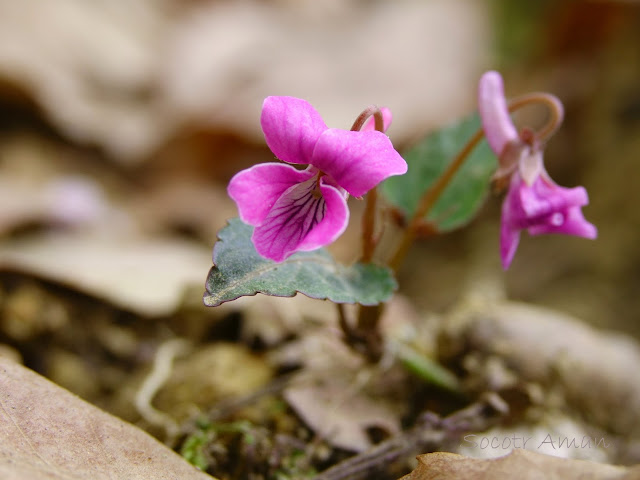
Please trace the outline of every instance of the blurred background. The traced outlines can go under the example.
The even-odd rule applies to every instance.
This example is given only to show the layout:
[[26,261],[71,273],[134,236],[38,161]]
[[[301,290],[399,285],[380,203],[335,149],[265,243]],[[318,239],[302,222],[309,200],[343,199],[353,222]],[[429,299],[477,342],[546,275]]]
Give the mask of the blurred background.
[[[329,126],[347,129],[362,109],[372,103],[391,108],[395,118],[388,134],[400,152],[426,133],[475,110],[476,83],[483,70],[498,69],[503,73],[508,97],[540,89],[560,96],[566,107],[565,124],[546,149],[546,168],[562,186],[585,185],[592,201],[583,213],[600,230],[597,241],[554,236],[523,239],[511,269],[504,274],[499,265],[498,240],[500,197],[490,198],[480,216],[467,228],[444,237],[426,240],[413,251],[400,277],[403,290],[422,310],[442,312],[453,306],[471,285],[496,284],[508,296],[570,313],[592,324],[640,335],[640,167],[640,5],[636,1],[383,0],[246,0],[28,1],[0,0],[0,341],[20,347],[20,354],[37,367],[36,348],[28,342],[56,331],[77,316],[99,326],[104,311],[117,312],[118,319],[165,318],[187,311],[192,316],[218,315],[200,303],[217,231],[237,213],[224,188],[234,172],[274,158],[264,143],[258,120],[263,98],[269,95],[301,96],[315,106]],[[354,257],[350,231],[336,247],[344,258]],[[111,330],[115,350],[128,345]],[[356,217],[362,205],[351,199]]]

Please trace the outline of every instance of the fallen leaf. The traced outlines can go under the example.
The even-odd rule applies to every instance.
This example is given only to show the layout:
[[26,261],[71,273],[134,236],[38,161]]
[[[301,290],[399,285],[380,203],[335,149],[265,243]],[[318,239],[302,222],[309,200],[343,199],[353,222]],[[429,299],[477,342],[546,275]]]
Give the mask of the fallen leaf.
[[164,480],[204,480],[213,478],[197,470],[172,451],[142,431],[100,410],[24,367],[0,355],[0,477],[4,480],[24,480],[43,479],[68,480],[84,478],[118,480]]
[[170,314],[179,306],[186,288],[193,285],[201,285],[207,268],[210,264],[210,250],[196,243],[174,238],[114,237],[80,233],[76,234],[56,234],[0,244],[0,269],[11,269],[43,277],[48,280],[56,281],[85,293],[113,302],[117,306],[147,316],[157,316]]
[[193,179],[183,179],[174,174],[167,179],[157,183],[151,188],[144,190],[132,203],[132,209],[145,231],[156,232],[160,230],[168,231],[186,231],[194,234],[208,243],[215,239],[217,232],[227,219],[238,214],[234,203],[227,194],[224,186]]
[[85,2],[77,0],[60,0],[33,8],[22,2],[0,0],[0,77],[21,89],[41,110],[58,131],[77,142],[98,146],[120,163],[133,164],[149,158],[182,128],[202,127],[226,131],[254,141],[262,141],[258,120],[261,103],[267,95],[288,94],[311,99],[332,126],[348,128],[359,112],[372,102],[391,106],[397,119],[392,128],[405,140],[433,126],[470,110],[475,94],[473,85],[484,61],[483,51],[489,39],[486,8],[470,0],[390,3],[327,2],[181,2],[177,0],[138,0],[133,7],[130,2]]
[[374,398],[359,390],[356,385],[336,376],[329,376],[324,379],[317,379],[313,384],[289,387],[285,392],[285,398],[289,404],[315,432],[333,446],[351,451],[361,452],[371,448],[373,444],[367,433],[367,429],[374,427],[379,428],[388,434],[397,434],[400,430],[399,416],[384,399]]
[[171,0],[144,0],[132,5],[121,2],[106,2],[88,3],[75,0],[61,0],[55,5],[47,3],[34,10],[12,1],[0,0],[0,76],[24,90],[38,105],[51,122],[63,133],[77,142],[101,146],[122,162],[143,156],[156,147],[174,121],[174,116],[163,114],[150,95],[143,94],[153,84],[162,55],[160,46],[168,25],[175,16],[171,14]]
[[171,109],[218,129],[228,129],[262,142],[258,119],[263,99],[268,95],[283,94],[306,98],[319,110],[328,125],[347,129],[360,111],[372,102],[391,107],[394,114],[393,141],[405,141],[446,120],[470,111],[475,100],[475,81],[484,61],[483,54],[488,38],[487,10],[476,2],[447,0],[395,3],[319,2],[307,0],[281,3],[257,2],[237,3],[203,2],[182,18],[173,31],[165,51],[166,59],[163,89]]
[[422,455],[418,457],[419,465],[412,473],[404,477],[403,480],[457,480],[461,478],[472,480],[511,480],[515,478],[519,480],[629,480],[636,479],[640,473],[640,466],[628,468],[581,460],[564,459],[524,450],[516,449],[506,456],[488,460],[474,459],[451,453],[439,452]]
[[67,226],[85,226],[108,220],[107,215],[108,207],[98,187],[88,179],[77,177],[59,178],[45,183],[39,182],[33,182],[29,183],[11,178],[0,178],[0,234],[33,223],[49,223]]
[[376,428],[388,435],[394,435],[401,431],[401,418],[407,408],[403,398],[406,388],[406,373],[401,369],[386,369],[379,366],[367,366],[362,357],[349,348],[334,331],[324,328],[318,328],[314,331],[310,330],[297,342],[290,343],[279,350],[280,362],[288,358],[303,364],[304,369],[283,392],[287,402],[313,431],[331,445],[348,451],[361,452],[371,448],[374,443],[367,433],[372,428]]

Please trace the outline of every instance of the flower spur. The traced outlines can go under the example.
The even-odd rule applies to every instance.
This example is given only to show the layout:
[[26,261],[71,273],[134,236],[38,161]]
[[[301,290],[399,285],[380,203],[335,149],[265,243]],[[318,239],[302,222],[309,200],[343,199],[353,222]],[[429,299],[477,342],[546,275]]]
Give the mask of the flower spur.
[[594,239],[597,235],[597,228],[585,219],[580,208],[588,204],[588,196],[584,187],[567,188],[557,185],[549,176],[544,167],[541,143],[542,138],[552,133],[562,120],[562,105],[558,99],[548,94],[534,94],[527,102],[539,99],[550,105],[555,115],[555,121],[548,131],[535,134],[529,129],[523,129],[519,134],[510,117],[500,74],[490,70],[482,76],[479,83],[479,110],[485,135],[490,146],[499,159],[499,167],[495,177],[498,182],[509,180],[509,188],[502,207],[500,239],[500,251],[503,268],[507,269],[513,260],[519,241],[521,230],[525,229],[532,235],[559,233]]

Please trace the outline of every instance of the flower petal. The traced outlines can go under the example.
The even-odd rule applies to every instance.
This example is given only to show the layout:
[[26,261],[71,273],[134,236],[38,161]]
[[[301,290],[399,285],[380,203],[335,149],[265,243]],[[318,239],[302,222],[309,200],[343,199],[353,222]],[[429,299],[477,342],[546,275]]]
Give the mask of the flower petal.
[[533,186],[536,181],[544,171],[542,151],[538,150],[531,151],[530,147],[521,144],[520,149],[521,154],[518,161],[519,172],[522,178],[528,186]]
[[320,190],[324,199],[326,206],[325,216],[309,233],[296,249],[300,251],[309,251],[329,244],[336,240],[345,230],[348,224],[349,218],[349,212],[346,200],[347,195],[345,191],[329,184],[325,183],[326,177],[320,179]]
[[510,187],[503,203],[500,236],[500,251],[503,267],[505,271],[509,266],[515,253],[519,240],[520,230],[526,228],[530,235],[536,235],[557,233],[578,236],[593,239],[597,237],[597,228],[585,219],[580,208],[588,203],[588,197],[584,187],[566,188],[556,185],[544,171],[530,188],[517,171],[512,177]]
[[275,163],[266,163],[253,166],[236,174],[231,180],[227,189],[229,195],[237,204],[240,217],[245,223],[255,226],[261,224],[273,206],[286,190],[295,185],[306,181],[313,177],[317,174],[317,170],[312,167],[305,170],[298,170],[290,165]]
[[[392,114],[390,109],[386,107],[381,107],[380,110],[382,114],[383,120],[383,132],[386,132],[390,125],[392,121]],[[359,131],[375,131],[375,119],[372,115],[367,121],[364,126]]]
[[478,95],[478,106],[486,138],[491,148],[495,154],[499,156],[507,143],[519,140],[518,132],[512,122],[508,111],[506,99],[504,95],[503,84],[501,75],[495,71],[489,71],[483,74],[479,82]]
[[528,228],[529,234],[533,235],[550,234],[554,233],[572,235],[592,239],[597,238],[597,228],[585,219],[580,206],[575,206],[562,211],[556,212],[550,215],[546,218],[544,223],[540,223]]
[[531,224],[522,207],[521,198],[521,191],[524,189],[530,189],[517,172],[512,176],[508,191],[503,202],[501,214],[500,239],[500,254],[502,265],[504,270],[508,269],[514,257],[519,244],[521,229],[527,227]]
[[358,197],[362,196],[379,183],[390,176],[404,174],[407,170],[407,164],[394,148],[389,139],[385,134],[376,131],[358,132],[335,129],[328,129],[320,137],[313,152],[311,164],[332,177],[338,185],[346,190],[352,195]]
[[524,213],[530,218],[544,216],[567,208],[573,206],[583,206],[588,204],[588,196],[585,187],[564,188],[554,183],[544,175],[539,177],[534,183],[532,187],[528,187],[525,182],[520,186],[519,191],[520,199]]
[[508,269],[515,255],[519,243],[520,235],[520,230],[511,228],[508,222],[502,221],[500,233],[500,254],[502,265],[504,270]]
[[270,96],[264,100],[261,118],[261,124],[267,145],[277,157],[284,162],[300,164],[306,164],[310,163],[313,150],[318,138],[327,127],[319,114],[307,101],[293,97],[279,96]]
[[261,225],[255,228],[252,239],[258,253],[263,256],[277,262],[282,261],[295,252],[302,250],[308,251],[330,243],[342,233],[346,227],[348,220],[348,212],[344,195],[336,188],[320,182],[320,193],[316,189],[316,179],[312,179],[290,187],[277,201]]

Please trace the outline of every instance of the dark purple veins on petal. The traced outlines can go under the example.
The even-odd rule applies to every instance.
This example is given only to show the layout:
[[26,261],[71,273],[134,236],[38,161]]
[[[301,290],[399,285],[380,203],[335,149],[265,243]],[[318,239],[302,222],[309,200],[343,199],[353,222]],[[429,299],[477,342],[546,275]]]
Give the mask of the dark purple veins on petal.
[[326,202],[317,189],[315,177],[308,181],[290,187],[276,202],[261,226],[256,229],[254,240],[259,251],[270,258],[283,259],[297,247],[315,226],[319,224],[326,214]]

